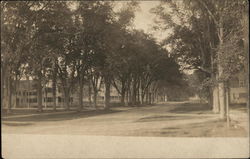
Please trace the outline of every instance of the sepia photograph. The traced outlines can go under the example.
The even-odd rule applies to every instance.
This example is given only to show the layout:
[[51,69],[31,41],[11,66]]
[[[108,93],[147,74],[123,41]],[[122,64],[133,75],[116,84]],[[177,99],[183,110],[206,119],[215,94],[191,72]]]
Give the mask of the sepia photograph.
[[250,158],[249,149],[249,12],[249,2],[245,0],[168,0],[142,1],[138,0],[116,1],[1,1],[1,116],[2,158],[160,158]]

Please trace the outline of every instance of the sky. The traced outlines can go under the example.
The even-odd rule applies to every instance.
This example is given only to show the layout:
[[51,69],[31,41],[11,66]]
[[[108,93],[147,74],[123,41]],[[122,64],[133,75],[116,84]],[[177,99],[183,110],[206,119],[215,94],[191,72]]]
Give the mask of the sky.
[[[147,33],[151,34],[155,37],[157,41],[160,41],[165,38],[169,33],[169,31],[156,31],[152,29],[152,28],[154,24],[154,17],[155,19],[156,15],[150,12],[151,9],[157,7],[160,3],[160,1],[155,0],[153,1],[138,1],[139,3],[139,8],[135,13],[134,25],[135,29],[139,29],[143,30]],[[116,1],[116,4],[114,9],[117,10],[121,8],[123,5],[129,1]],[[76,3],[71,3],[71,8],[75,9],[76,7]]]
[[[150,9],[154,8],[155,7],[160,4],[160,1],[141,1],[139,5],[140,6],[140,10],[136,11],[135,14],[134,24],[136,29],[141,29],[148,33],[152,34],[156,39],[159,42],[164,39],[169,35],[171,34],[171,32],[170,30],[166,31],[158,30],[156,31],[152,29],[152,26],[156,24],[154,24],[154,19],[156,15],[154,13],[150,13]],[[184,73],[188,74],[192,74],[194,70],[184,70]],[[167,49],[169,49],[168,47]]]
[[[134,27],[135,29],[144,30],[145,34],[146,33],[152,34],[155,38],[157,42],[161,42],[161,40],[165,39],[169,35],[171,34],[171,30],[165,30],[167,31],[159,30],[154,30],[153,27],[155,25],[154,20],[156,17],[156,15],[155,14],[150,12],[151,9],[157,7],[160,3],[161,2],[156,0],[154,1],[138,1],[139,3],[139,9],[135,11]],[[116,4],[114,10],[118,10],[122,7],[125,6],[123,5],[129,1],[116,1]],[[190,71],[183,71],[188,74],[192,74],[193,70],[188,70]],[[171,50],[172,49],[167,47],[166,46],[167,50]],[[75,7],[73,3],[73,8]]]
[[[154,1],[138,1],[139,3],[139,9],[135,11],[134,27],[135,29],[144,30],[145,33],[148,33],[153,35],[156,39],[156,40],[160,42],[162,39],[166,38],[169,33],[169,31],[165,31],[165,32],[158,30],[157,31],[151,28],[156,24],[154,24],[154,20],[156,17],[156,15],[155,14],[150,12],[151,9],[157,7],[160,3],[161,2],[156,0]],[[126,3],[129,1],[117,1],[116,5],[115,10],[118,9],[124,5],[124,3]]]
[[157,40],[158,41],[160,41],[167,37],[167,36],[169,33],[169,31],[163,31],[157,30],[157,31],[151,28],[156,24],[154,24],[154,20],[156,17],[156,15],[155,14],[150,12],[151,9],[157,7],[160,3],[160,1],[141,1],[139,2],[140,10],[136,11],[135,14],[134,24],[136,29],[141,29],[148,33],[152,34]]
[[140,9],[135,12],[135,16],[134,23],[136,28],[141,29],[142,29],[147,32],[151,32],[151,27],[153,23],[155,14],[150,13],[150,9],[151,9],[159,5],[159,1],[142,1],[140,2],[139,3]]

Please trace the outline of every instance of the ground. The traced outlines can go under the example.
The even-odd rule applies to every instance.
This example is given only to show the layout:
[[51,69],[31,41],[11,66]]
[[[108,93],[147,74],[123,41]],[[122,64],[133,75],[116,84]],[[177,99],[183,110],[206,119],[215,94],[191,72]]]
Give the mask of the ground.
[[169,102],[167,103],[162,103],[148,106],[130,107],[113,107],[110,111],[98,110],[87,110],[80,112],[73,111],[69,112],[61,112],[50,114],[46,112],[42,114],[25,115],[15,114],[11,116],[4,116],[2,119],[2,132],[8,134],[67,134],[71,135],[75,134],[82,135],[97,135],[120,136],[151,136],[174,137],[246,137],[248,133],[243,127],[237,126],[233,120],[228,128],[225,121],[221,121],[218,114],[214,114],[206,104],[185,102]]

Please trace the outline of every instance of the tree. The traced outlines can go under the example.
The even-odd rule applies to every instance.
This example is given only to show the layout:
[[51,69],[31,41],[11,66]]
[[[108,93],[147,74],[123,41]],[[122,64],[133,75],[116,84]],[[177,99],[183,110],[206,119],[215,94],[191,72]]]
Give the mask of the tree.
[[1,5],[1,45],[1,49],[2,53],[1,56],[2,78],[1,82],[2,86],[2,100],[3,102],[4,88],[4,81],[9,81],[7,87],[8,95],[7,93],[8,101],[8,110],[10,111],[12,104],[12,88],[11,84],[13,79],[14,72],[16,73],[20,72],[21,67],[25,66],[27,60],[26,56],[28,51],[33,43],[34,37],[32,30],[33,24],[33,19],[36,17],[33,14],[32,8],[36,5],[32,2],[2,2]]
[[[209,85],[212,90],[210,94],[213,92],[213,103],[214,111],[216,112],[220,111],[221,117],[224,119],[226,115],[226,104],[229,101],[224,98],[228,92],[225,88],[225,84],[228,79],[225,76],[229,77],[232,72],[226,71],[227,66],[224,64],[229,62],[222,62],[226,59],[228,50],[226,50],[223,46],[231,40],[227,39],[234,33],[243,30],[239,28],[239,20],[243,15],[240,10],[245,10],[246,2],[244,1],[213,1],[191,0],[189,1],[183,1],[175,2],[171,1],[167,2],[168,6],[175,15],[171,14],[164,14],[164,8],[159,6],[154,12],[158,14],[163,23],[167,24],[166,28],[170,28],[174,29],[174,34],[165,41],[167,44],[171,44],[174,47],[173,52],[186,65],[191,66],[191,68],[199,69],[207,73],[207,76],[203,80],[211,79],[215,85]],[[231,60],[237,63],[242,63],[242,59],[231,57],[229,61]],[[230,68],[230,70],[234,70],[239,66],[235,65]],[[199,56],[194,56],[196,52]],[[240,43],[236,42],[237,46]],[[236,51],[240,54],[241,51]],[[176,18],[179,20],[172,20]],[[194,37],[196,38],[189,38]]]

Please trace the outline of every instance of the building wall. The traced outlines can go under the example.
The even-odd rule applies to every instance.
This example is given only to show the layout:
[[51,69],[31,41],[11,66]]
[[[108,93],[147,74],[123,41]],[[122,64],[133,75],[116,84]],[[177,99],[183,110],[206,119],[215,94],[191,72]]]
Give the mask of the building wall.
[[230,103],[234,104],[235,103],[246,103],[248,99],[248,94],[247,89],[246,85],[247,86],[245,74],[242,72],[238,74],[235,77],[230,80]]
[[[13,94],[12,100],[13,99],[14,108],[36,108],[38,105],[38,99],[36,85],[35,87],[36,82],[32,80],[26,81],[28,80],[22,80],[17,87],[16,94]],[[42,100],[42,104],[44,108],[51,107],[54,105],[53,98],[51,81],[45,86],[47,87],[43,88],[42,93],[43,98]],[[63,103],[64,99],[62,90],[57,87],[56,92],[56,103],[57,107],[63,107],[64,105]],[[70,100],[71,105],[75,105],[74,104],[79,101],[75,99],[78,97],[76,92],[71,94],[71,98]]]
[[[38,100],[36,86],[36,82],[32,80],[22,80],[17,87],[17,93],[13,95],[12,100],[13,98],[13,107],[16,108],[36,108],[38,105]],[[45,88],[44,87],[42,91],[43,95],[42,104],[44,108],[46,108],[53,107],[54,103],[53,101],[52,86],[52,82],[48,82],[48,83]],[[60,87],[56,87],[56,103],[57,107],[64,107],[64,98],[63,91]],[[79,104],[79,88],[77,87],[72,91],[70,99],[70,104],[71,106],[75,106]],[[111,101],[114,102],[118,102],[120,101],[120,97],[118,93],[114,87],[111,87],[110,95],[111,97]],[[98,93],[97,100],[97,101],[101,103],[105,101],[104,100],[105,95],[104,87],[103,85]],[[83,102],[88,102],[89,100],[89,94],[88,86],[84,86],[83,93]],[[93,93],[91,97],[91,98],[93,102]]]
[[230,102],[233,103],[246,103],[247,101],[247,93],[246,88],[242,88],[238,87],[240,88],[231,88],[230,91]]

